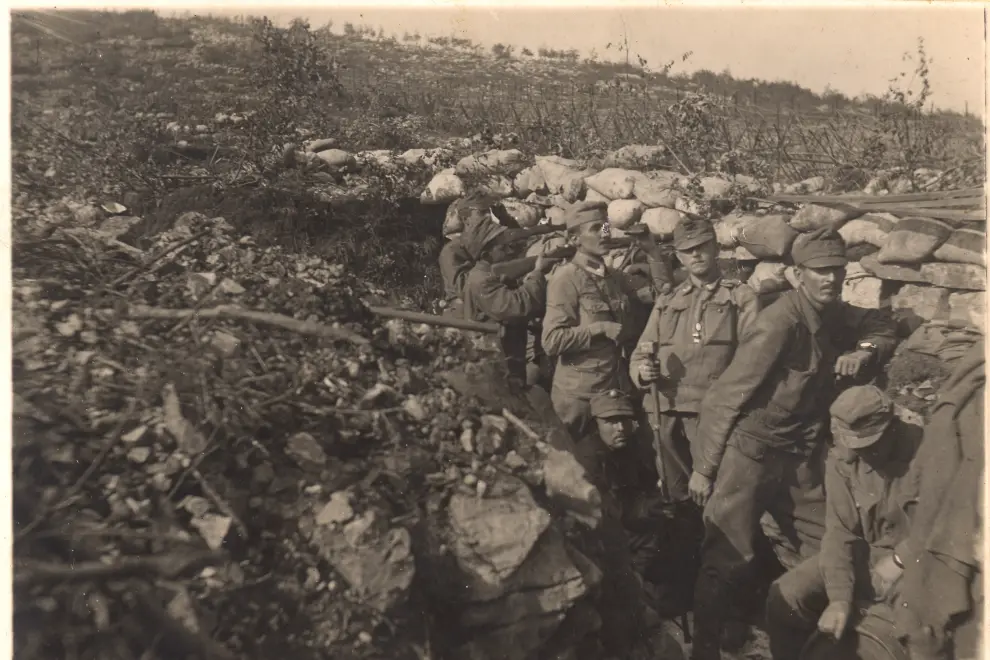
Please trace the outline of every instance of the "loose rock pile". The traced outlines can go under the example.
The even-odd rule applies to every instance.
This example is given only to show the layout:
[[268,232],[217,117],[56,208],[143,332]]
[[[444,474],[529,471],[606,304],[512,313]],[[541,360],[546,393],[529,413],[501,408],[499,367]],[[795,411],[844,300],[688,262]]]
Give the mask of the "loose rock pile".
[[[56,530],[67,538],[74,561],[116,563],[133,556],[168,555],[190,545],[229,551],[232,562],[217,554],[211,567],[154,586],[152,596],[167,605],[159,613],[188,632],[191,645],[207,645],[211,635],[238,652],[298,655],[314,648],[342,657],[412,658],[425,647],[446,657],[532,659],[551,647],[563,653],[596,631],[594,596],[601,578],[596,556],[583,554],[572,541],[584,534],[562,503],[579,504],[581,519],[594,524],[598,497],[569,453],[552,449],[553,427],[511,393],[486,402],[456,377],[467,368],[501,363],[491,346],[459,332],[375,318],[364,303],[380,304],[384,292],[374,291],[323,259],[256,247],[250,237],[236,238],[225,219],[185,213],[145,251],[117,240],[121,219],[105,210],[90,228],[66,227],[16,250],[14,287],[15,497],[22,557],[60,561],[34,530]],[[18,631],[27,647],[73,615],[73,590],[58,587],[36,629]],[[142,620],[122,599],[98,593],[105,622]],[[36,590],[18,595],[18,603],[35,603]],[[37,577],[19,573],[29,591]],[[152,541],[128,538],[153,530]],[[477,391],[491,394],[490,376]]]

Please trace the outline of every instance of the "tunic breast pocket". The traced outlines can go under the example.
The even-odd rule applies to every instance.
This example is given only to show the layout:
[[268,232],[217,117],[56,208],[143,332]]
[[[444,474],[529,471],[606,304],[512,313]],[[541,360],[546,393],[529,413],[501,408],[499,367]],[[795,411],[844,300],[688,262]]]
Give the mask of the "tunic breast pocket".
[[677,330],[681,323],[687,310],[688,306],[685,301],[674,301],[665,307],[660,314],[658,321],[657,341],[659,345],[664,346],[672,345],[676,343],[677,335]]
[[703,318],[703,323],[707,337],[706,344],[733,345],[737,343],[735,316],[734,310],[729,303],[710,303],[706,306]]
[[599,299],[587,299],[581,301],[580,306],[583,318],[582,323],[586,322],[588,323],[614,320],[611,309],[607,303]]

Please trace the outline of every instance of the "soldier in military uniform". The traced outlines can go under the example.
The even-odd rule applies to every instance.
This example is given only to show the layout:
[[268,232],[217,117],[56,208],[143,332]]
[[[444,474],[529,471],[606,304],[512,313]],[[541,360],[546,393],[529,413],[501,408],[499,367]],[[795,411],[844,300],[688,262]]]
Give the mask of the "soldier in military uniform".
[[693,471],[687,487],[693,500],[704,507],[705,536],[694,600],[695,641],[691,660],[718,660],[727,608],[741,585],[748,583],[763,514],[788,508],[788,486],[798,481],[827,441],[829,409],[837,394],[836,376],[856,378],[882,367],[895,350],[896,338],[892,321],[880,311],[852,307],[840,299],[847,261],[844,241],[834,229],[826,228],[798,236],[791,249],[799,289],[787,292],[763,310],[741,341],[730,364],[705,392],[698,427],[698,444],[692,453]]
[[656,557],[647,570],[665,590],[661,609],[671,614],[689,610],[701,534],[700,510],[690,500],[688,484],[692,469],[692,448],[697,445],[698,414],[705,391],[731,361],[739,341],[756,319],[760,307],[757,294],[747,285],[723,277],[717,262],[718,249],[714,229],[710,222],[700,219],[684,219],[674,230],[675,255],[687,272],[687,279],[671,292],[658,296],[639,342],[630,359],[630,377],[636,386],[647,391],[643,404],[652,426],[657,473],[659,477],[656,501],[665,509],[662,517],[656,514],[654,534],[677,538],[677,557]]
[[608,223],[605,203],[579,202],[568,209],[565,226],[578,251],[570,261],[559,266],[548,283],[546,313],[543,323],[542,344],[547,355],[557,361],[550,397],[555,411],[575,443],[575,453],[604,497],[602,526],[611,530],[602,536],[608,546],[606,550],[603,638],[610,652],[625,658],[644,609],[642,586],[633,569],[625,532],[620,526],[618,488],[634,486],[615,482],[616,452],[627,453],[631,448],[630,424],[634,418],[626,358],[639,334],[632,321],[635,305],[651,305],[655,293],[649,282],[635,290],[627,274],[607,268],[603,260],[609,249],[604,231]]
[[656,402],[651,395],[644,398],[644,406],[658,430],[657,466],[668,503],[689,502],[688,483],[691,473],[691,447],[695,442],[701,400],[710,385],[728,365],[742,336],[752,324],[760,310],[757,294],[747,285],[722,277],[717,261],[718,249],[712,224],[705,219],[687,219],[675,227],[674,242],[677,257],[688,273],[688,279],[671,293],[658,296],[639,342],[630,359],[630,374],[633,384],[645,390],[655,383],[659,394]]

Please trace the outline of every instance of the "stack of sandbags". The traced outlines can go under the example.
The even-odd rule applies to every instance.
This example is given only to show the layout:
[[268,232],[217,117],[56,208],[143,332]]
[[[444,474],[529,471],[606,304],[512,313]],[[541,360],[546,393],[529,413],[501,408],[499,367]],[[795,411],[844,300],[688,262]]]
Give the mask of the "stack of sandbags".
[[[787,221],[795,235],[825,227],[836,229],[845,240],[852,263],[847,272],[842,298],[853,304],[869,308],[891,308],[901,316],[916,317],[923,320],[948,319],[965,323],[984,330],[986,275],[986,223],[942,220],[923,216],[904,216],[810,203],[804,205]],[[753,218],[729,215],[716,227],[722,247],[742,246],[759,259],[772,260],[773,255],[764,252],[764,246],[746,237]],[[754,273],[754,282],[765,289],[780,281],[780,267],[761,264]],[[785,236],[778,231],[771,234],[782,246]],[[777,226],[765,220],[764,230]]]

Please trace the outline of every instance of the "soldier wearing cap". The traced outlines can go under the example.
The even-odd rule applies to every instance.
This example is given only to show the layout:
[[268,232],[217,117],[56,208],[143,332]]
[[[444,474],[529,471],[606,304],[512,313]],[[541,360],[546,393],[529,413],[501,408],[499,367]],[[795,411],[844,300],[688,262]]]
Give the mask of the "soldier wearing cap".
[[902,557],[908,556],[908,516],[918,498],[919,486],[918,473],[910,468],[921,439],[922,428],[905,423],[895,416],[892,402],[876,386],[855,386],[842,393],[831,406],[831,430],[835,445],[830,451],[826,468],[826,527],[820,553],[802,562],[772,584],[767,604],[767,626],[773,660],[798,660],[801,649],[816,627],[839,640],[848,626],[854,602],[871,602],[884,598],[903,568]]
[[[717,262],[718,249],[714,229],[708,220],[684,219],[674,229],[674,246],[677,258],[687,272],[687,279],[671,292],[658,296],[630,362],[630,377],[636,386],[647,391],[642,404],[653,427],[653,448],[659,481],[655,492],[643,495],[645,500],[664,506],[663,514],[652,519],[654,556],[643,556],[648,573],[656,576],[663,610],[672,613],[688,611],[690,603],[701,533],[700,509],[689,499],[688,483],[692,470],[691,452],[697,441],[698,414],[705,391],[731,362],[740,338],[754,322],[760,308],[758,296],[749,286],[723,277]],[[676,534],[679,553],[677,557],[664,556],[662,545]]]
[[663,445],[654,448],[658,455],[657,466],[669,503],[689,500],[688,483],[691,472],[691,447],[695,442],[700,404],[707,389],[729,364],[741,337],[755,320],[759,310],[758,295],[747,285],[722,277],[717,260],[718,250],[714,227],[705,219],[688,219],[675,226],[674,242],[677,258],[688,273],[687,280],[670,293],[658,296],[639,343],[630,360],[630,373],[633,383],[643,390],[656,382],[659,390],[658,403],[645,396],[644,407],[658,428]]
[[465,279],[461,293],[463,318],[482,322],[493,321],[501,324],[500,342],[507,361],[510,376],[520,388],[527,382],[527,327],[529,321],[543,314],[546,297],[546,273],[554,265],[555,261],[539,255],[531,271],[525,275],[519,283],[505,281],[493,272],[492,264],[510,259],[518,252],[519,244],[512,233],[502,226],[483,218],[469,220],[465,226],[461,238],[462,245],[475,262]]
[[634,305],[649,305],[654,297],[650,285],[635,290],[626,274],[607,268],[603,261],[609,247],[602,231],[607,225],[607,206],[600,202],[578,202],[569,209],[566,216],[566,228],[578,251],[570,261],[558,267],[548,287],[546,314],[543,321],[542,346],[547,355],[557,360],[551,396],[555,410],[575,441],[581,443],[594,428],[590,402],[594,395],[613,389],[629,392],[624,356],[635,339],[632,330]]
[[[641,585],[633,570],[624,530],[618,524],[616,483],[606,483],[611,472],[638,450],[626,431],[615,432],[632,418],[626,358],[639,332],[632,327],[634,305],[650,305],[653,297],[652,287],[646,285],[635,291],[626,274],[607,268],[603,260],[609,249],[604,231],[607,226],[606,204],[594,202],[577,202],[566,213],[566,228],[578,251],[570,261],[559,266],[548,284],[546,308],[541,339],[544,352],[557,361],[551,391],[552,406],[575,443],[574,452],[604,497],[602,526],[611,530],[603,536],[607,563],[603,588],[603,642],[615,656],[627,657],[644,603]],[[632,602],[627,600],[630,594],[638,594]]]
[[445,223],[445,234],[448,229],[459,230],[447,234],[450,241],[442,248],[438,260],[444,287],[445,315],[461,316],[462,302],[461,297],[467,276],[479,256],[467,249],[464,243],[464,229],[471,225],[498,227],[502,226],[494,219],[491,208],[495,201],[490,197],[477,193],[465,197],[454,201],[448,210],[448,219]]
[[705,537],[702,546],[701,565],[694,598],[696,641],[691,652],[694,660],[717,659],[732,589],[746,576],[756,552],[755,545],[762,515],[768,512],[776,518],[792,514],[788,487],[815,473],[827,440],[828,407],[836,396],[837,376],[862,379],[889,360],[897,343],[890,316],[878,311],[852,307],[840,300],[847,262],[844,241],[834,229],[825,228],[798,236],[791,249],[798,289],[787,292],[763,310],[741,341],[730,364],[709,389],[702,401],[689,490],[693,499],[704,508]]

